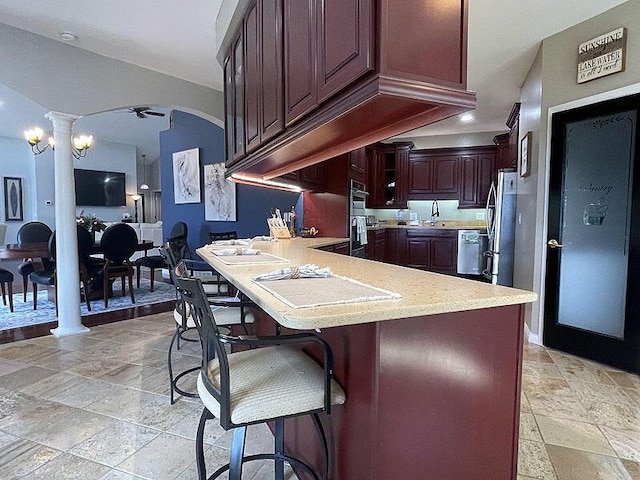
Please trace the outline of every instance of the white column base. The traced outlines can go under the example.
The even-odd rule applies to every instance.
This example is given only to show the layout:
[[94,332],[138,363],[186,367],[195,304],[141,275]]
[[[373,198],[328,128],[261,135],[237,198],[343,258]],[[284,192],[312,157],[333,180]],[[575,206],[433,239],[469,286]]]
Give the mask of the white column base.
[[58,327],[50,330],[51,334],[56,337],[61,337],[74,335],[86,333],[90,332],[90,329],[82,325],[71,328]]

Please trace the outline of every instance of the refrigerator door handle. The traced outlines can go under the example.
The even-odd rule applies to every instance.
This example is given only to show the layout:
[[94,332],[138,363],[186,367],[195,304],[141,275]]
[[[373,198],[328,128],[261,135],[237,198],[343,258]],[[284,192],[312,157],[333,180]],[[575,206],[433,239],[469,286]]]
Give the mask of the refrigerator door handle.
[[487,198],[485,212],[485,222],[488,236],[490,240],[493,239],[495,227],[495,218],[493,218],[495,211],[492,212],[491,205],[495,207],[496,203],[497,195],[495,184],[496,183],[492,182],[489,191]]

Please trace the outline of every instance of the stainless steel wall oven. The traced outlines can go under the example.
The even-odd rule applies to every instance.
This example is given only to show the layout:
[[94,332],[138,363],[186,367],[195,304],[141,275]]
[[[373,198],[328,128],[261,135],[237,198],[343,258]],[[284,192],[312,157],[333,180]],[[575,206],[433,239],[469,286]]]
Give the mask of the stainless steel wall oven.
[[365,246],[367,242],[366,215],[365,211],[366,205],[366,199],[368,195],[365,185],[351,179],[349,202],[350,255],[362,258],[365,258]]

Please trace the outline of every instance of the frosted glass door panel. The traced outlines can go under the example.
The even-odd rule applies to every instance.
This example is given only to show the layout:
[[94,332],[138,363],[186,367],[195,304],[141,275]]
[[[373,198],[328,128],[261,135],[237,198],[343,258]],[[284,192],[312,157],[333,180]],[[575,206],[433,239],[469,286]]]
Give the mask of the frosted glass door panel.
[[564,245],[560,257],[558,323],[617,338],[623,338],[626,300],[633,158],[636,116],[635,111],[566,124],[565,136],[565,164],[560,243]]

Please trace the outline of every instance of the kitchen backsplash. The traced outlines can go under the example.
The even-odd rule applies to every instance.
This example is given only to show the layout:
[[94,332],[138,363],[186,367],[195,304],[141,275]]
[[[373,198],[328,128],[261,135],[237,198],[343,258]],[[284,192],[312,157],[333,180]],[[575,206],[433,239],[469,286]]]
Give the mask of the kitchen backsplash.
[[[459,200],[440,200],[438,204],[440,215],[439,220],[484,220],[485,209],[458,209]],[[420,220],[430,220],[431,216],[432,201],[408,201],[408,210],[419,215]],[[375,215],[378,220],[396,220],[398,210],[390,209],[366,209],[367,215]]]

